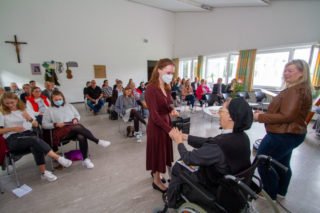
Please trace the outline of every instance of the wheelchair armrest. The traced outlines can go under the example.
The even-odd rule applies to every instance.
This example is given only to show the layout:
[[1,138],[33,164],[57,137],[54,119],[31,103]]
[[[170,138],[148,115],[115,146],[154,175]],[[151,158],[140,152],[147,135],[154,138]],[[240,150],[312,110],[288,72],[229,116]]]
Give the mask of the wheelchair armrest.
[[192,181],[192,179],[188,173],[182,172],[180,177],[181,177],[182,180],[191,187],[200,195],[206,200],[209,202],[213,202],[215,200],[215,196],[214,196],[209,192],[202,186],[199,184]]
[[232,175],[226,175],[225,174],[224,179],[234,182],[236,184],[243,190],[248,194],[255,199],[259,198],[258,197],[256,193],[248,186],[239,179]]

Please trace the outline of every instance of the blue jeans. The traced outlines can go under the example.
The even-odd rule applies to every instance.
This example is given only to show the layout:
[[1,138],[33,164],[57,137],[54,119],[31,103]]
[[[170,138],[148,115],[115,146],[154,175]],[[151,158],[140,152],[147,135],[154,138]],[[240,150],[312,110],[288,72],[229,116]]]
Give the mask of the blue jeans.
[[278,194],[285,196],[287,192],[291,177],[292,173],[290,166],[290,161],[293,149],[297,147],[304,141],[306,134],[291,134],[287,133],[285,134],[267,133],[263,139],[258,149],[257,155],[261,154],[270,156],[288,168],[287,173],[273,165],[274,170],[268,170],[265,165],[261,165],[257,168],[262,181],[264,190],[266,191],[273,200],[275,200]]
[[97,104],[94,104],[92,101],[88,100],[87,101],[88,106],[96,113],[100,111],[100,110],[104,104],[104,101],[101,99],[100,99]]

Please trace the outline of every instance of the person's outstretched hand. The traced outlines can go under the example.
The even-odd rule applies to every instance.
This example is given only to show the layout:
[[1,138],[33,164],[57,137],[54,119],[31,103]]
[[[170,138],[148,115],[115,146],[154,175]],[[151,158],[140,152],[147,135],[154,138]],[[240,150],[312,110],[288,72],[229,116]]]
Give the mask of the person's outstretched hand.
[[174,127],[174,129],[173,127],[169,133],[169,135],[174,142],[178,144],[181,143],[183,143],[183,133],[181,131],[180,132],[178,128]]
[[179,112],[178,112],[174,109],[170,112],[170,116],[175,117],[179,116]]

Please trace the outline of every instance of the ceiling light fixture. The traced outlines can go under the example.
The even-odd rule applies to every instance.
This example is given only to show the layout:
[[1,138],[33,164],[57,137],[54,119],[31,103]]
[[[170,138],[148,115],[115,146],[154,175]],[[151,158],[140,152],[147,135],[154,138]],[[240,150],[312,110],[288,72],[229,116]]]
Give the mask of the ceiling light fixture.
[[210,11],[212,11],[214,7],[206,4],[202,4],[194,0],[176,0],[181,2],[187,4],[200,8]]

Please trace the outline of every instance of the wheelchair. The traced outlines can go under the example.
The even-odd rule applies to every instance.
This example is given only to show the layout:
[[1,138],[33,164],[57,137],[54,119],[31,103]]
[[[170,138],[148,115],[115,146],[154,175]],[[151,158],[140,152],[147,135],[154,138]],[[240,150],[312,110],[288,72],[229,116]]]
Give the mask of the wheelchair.
[[[280,212],[276,205],[269,196],[262,188],[262,183],[259,177],[257,177],[254,173],[258,165],[264,165],[269,169],[274,170],[273,166],[279,167],[286,172],[288,169],[277,161],[266,155],[258,155],[255,159],[250,167],[243,171],[235,175],[226,175],[221,178],[217,187],[214,192],[209,191],[203,186],[198,183],[194,182],[189,174],[185,172],[180,173],[180,177],[184,182],[180,195],[182,199],[179,206],[176,210],[176,212],[181,213],[238,213],[256,212],[252,206],[252,201],[258,199],[258,193],[261,193],[272,208],[275,213]],[[168,209],[166,193],[162,197],[165,204],[163,209],[156,213],[166,213]]]

